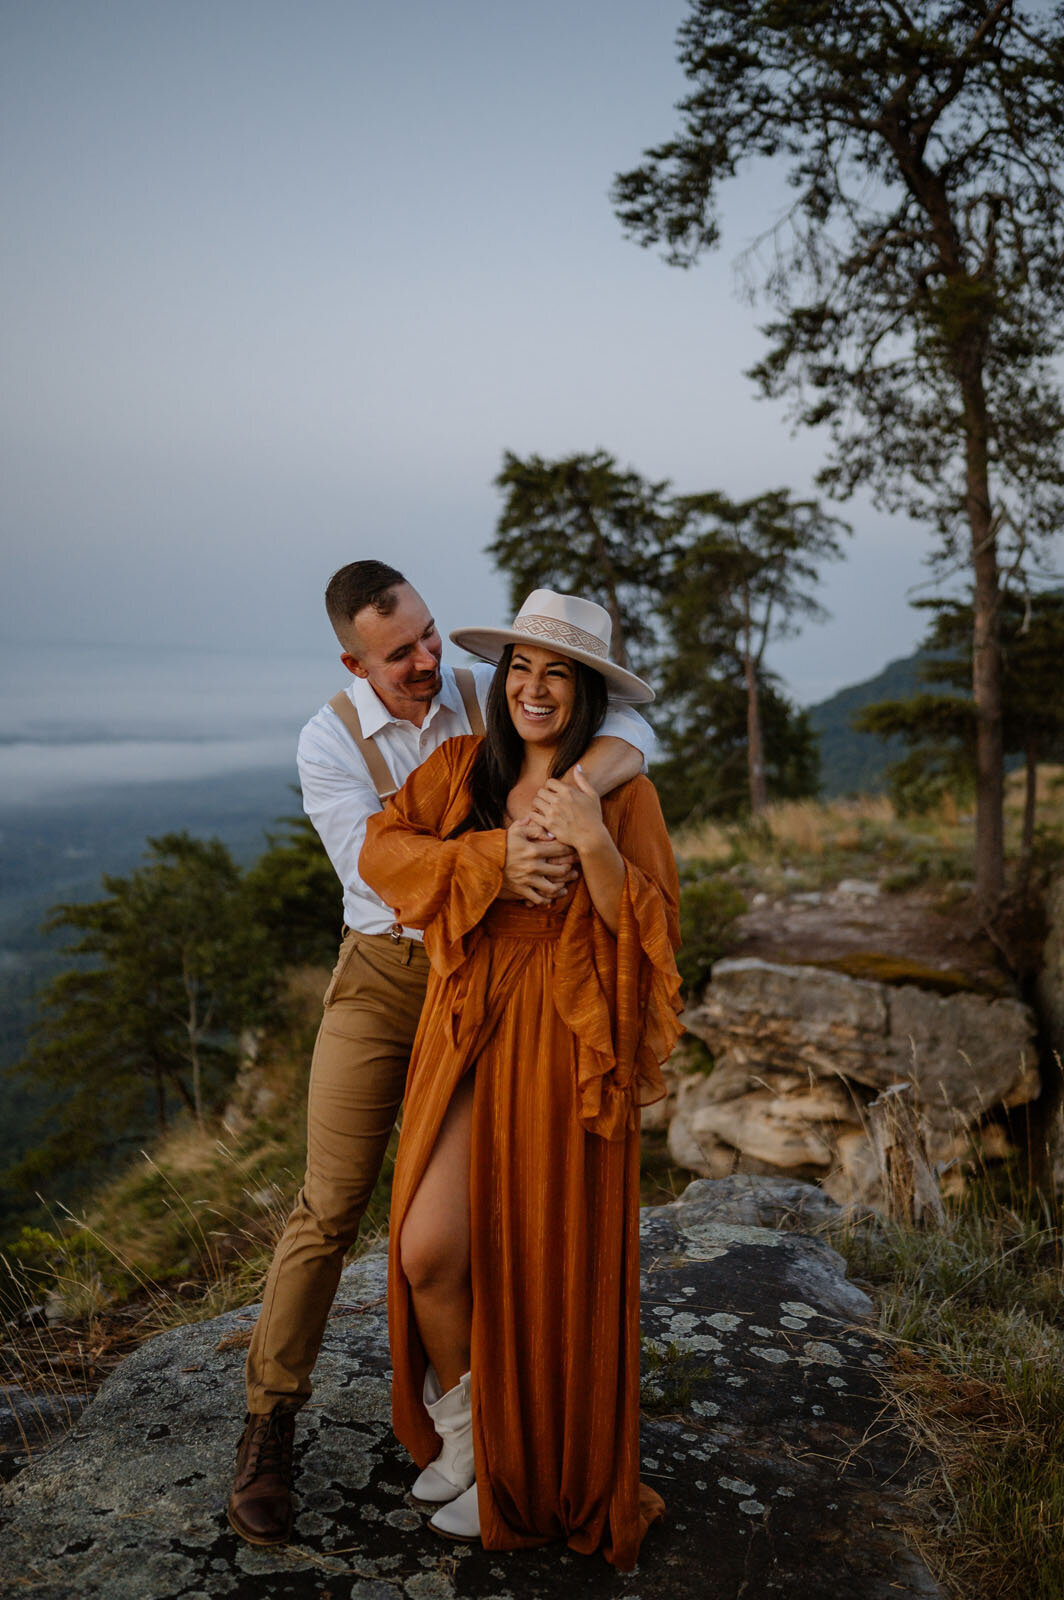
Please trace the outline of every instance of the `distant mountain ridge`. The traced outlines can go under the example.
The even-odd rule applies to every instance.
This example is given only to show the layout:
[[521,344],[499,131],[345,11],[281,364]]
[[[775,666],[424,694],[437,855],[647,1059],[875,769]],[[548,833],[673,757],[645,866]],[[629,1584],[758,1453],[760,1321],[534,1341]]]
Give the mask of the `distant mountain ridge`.
[[819,738],[821,766],[821,797],[828,799],[853,793],[872,793],[884,790],[886,768],[904,754],[904,746],[896,737],[888,740],[853,730],[852,717],[866,706],[886,699],[905,699],[920,691],[935,692],[935,686],[922,682],[921,669],[931,656],[929,652],[919,651],[910,656],[889,662],[876,676],[837,691],[833,696],[808,708],[809,722]]

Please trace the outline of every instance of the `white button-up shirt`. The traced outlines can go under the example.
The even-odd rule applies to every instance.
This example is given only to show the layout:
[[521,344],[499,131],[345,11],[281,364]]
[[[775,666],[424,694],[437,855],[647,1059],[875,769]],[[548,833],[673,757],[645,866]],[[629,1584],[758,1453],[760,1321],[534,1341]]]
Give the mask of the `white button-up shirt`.
[[[305,812],[311,818],[342,885],[344,917],[347,926],[369,935],[389,932],[395,920],[392,912],[359,876],[358,862],[369,817],[383,808],[363,757],[335,711],[327,704],[303,727],[298,746],[297,761]],[[352,677],[345,691],[355,706],[365,737],[373,737],[398,787],[446,739],[472,732],[452,669],[443,665],[441,690],[431,703],[422,726],[390,714],[366,679]],[[598,734],[622,739],[642,751],[645,765],[654,749],[654,731],[633,708],[611,701]],[[494,666],[478,662],[471,667],[481,708],[485,708]],[[406,936],[421,939],[419,930],[403,929]]]

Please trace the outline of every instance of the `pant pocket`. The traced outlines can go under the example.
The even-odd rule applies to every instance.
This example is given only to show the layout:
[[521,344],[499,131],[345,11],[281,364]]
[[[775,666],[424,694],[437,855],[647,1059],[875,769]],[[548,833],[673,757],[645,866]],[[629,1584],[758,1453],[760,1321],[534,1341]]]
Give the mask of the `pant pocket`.
[[334,997],[338,985],[351,960],[356,948],[356,939],[353,933],[349,933],[342,942],[339,952],[337,961],[332,972],[330,980],[322,1000],[323,1008],[327,1008]]

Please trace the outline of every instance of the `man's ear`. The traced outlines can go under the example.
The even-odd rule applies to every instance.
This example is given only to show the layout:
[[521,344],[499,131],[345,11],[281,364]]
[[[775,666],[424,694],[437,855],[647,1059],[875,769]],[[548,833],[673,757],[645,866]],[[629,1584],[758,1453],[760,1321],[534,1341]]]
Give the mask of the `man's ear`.
[[368,677],[368,671],[359,659],[347,652],[343,652],[340,657],[341,661],[350,673],[363,679]]

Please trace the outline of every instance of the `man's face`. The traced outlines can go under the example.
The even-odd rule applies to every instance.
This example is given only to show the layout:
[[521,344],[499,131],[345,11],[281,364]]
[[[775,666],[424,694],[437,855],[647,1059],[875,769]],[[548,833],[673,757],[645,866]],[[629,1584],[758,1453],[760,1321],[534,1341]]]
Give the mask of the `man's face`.
[[423,600],[408,583],[396,587],[397,605],[390,615],[382,616],[371,606],[364,607],[352,620],[347,641],[349,648],[340,657],[350,672],[367,680],[392,715],[420,724],[441,686],[440,669],[442,642],[433,619]]

